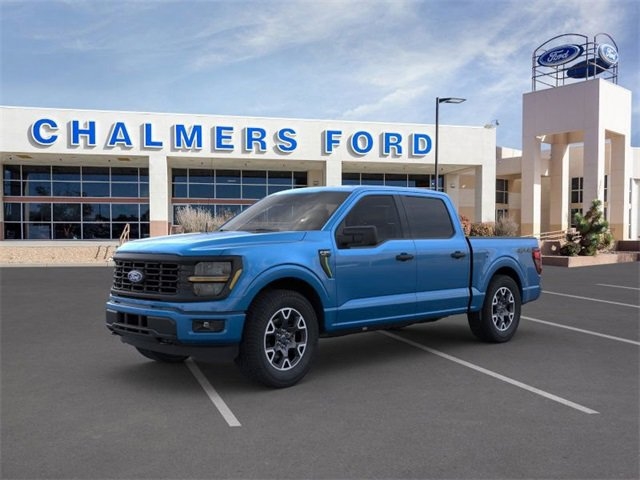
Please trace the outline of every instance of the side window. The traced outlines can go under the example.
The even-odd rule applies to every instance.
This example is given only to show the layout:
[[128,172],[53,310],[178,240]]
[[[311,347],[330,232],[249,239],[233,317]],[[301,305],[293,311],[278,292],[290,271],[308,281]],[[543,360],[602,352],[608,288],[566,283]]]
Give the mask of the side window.
[[[350,236],[349,231],[349,227],[372,227],[378,244],[390,239],[402,238],[402,232],[398,213],[395,202],[393,197],[389,195],[373,195],[362,198],[351,210],[345,218],[337,230],[337,242],[339,246],[346,247],[345,242],[345,236]],[[358,246],[357,243],[352,243],[351,246]]]
[[444,238],[449,238],[454,234],[454,230],[449,213],[444,202],[437,198],[433,198],[413,196],[403,196],[403,201],[408,219],[411,237],[415,239]]

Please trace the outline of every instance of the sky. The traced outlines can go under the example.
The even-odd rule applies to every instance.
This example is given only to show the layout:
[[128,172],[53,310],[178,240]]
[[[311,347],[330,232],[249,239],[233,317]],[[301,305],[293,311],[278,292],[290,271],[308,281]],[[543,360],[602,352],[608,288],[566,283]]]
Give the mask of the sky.
[[439,124],[482,126],[496,122],[497,145],[521,149],[522,95],[531,91],[532,52],[547,40],[564,33],[580,33],[592,39],[597,33],[607,33],[616,41],[619,51],[618,84],[633,91],[632,146],[640,146],[640,1],[630,0],[141,0],[0,0],[0,104],[7,106],[202,114],[239,116],[434,124],[436,97],[462,97],[468,100],[460,105],[440,104]]

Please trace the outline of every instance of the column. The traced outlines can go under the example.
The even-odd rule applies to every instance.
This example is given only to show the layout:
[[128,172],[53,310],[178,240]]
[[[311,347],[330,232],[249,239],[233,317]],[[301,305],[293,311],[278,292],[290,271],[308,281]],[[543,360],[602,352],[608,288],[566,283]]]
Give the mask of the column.
[[342,161],[338,158],[327,158],[325,162],[325,176],[326,186],[337,186],[342,185]]
[[153,154],[149,156],[149,193],[150,215],[150,236],[157,236],[169,234],[169,185],[168,164],[167,157],[162,154]]
[[566,140],[566,135],[555,135],[562,139],[557,143],[553,143],[551,149],[550,172],[550,213],[549,217],[550,221],[549,230],[554,231],[566,230],[569,225],[569,185],[570,181],[569,176],[569,149]]
[[525,236],[539,236],[540,232],[541,214],[540,210],[541,200],[541,142],[539,138],[535,136],[524,136],[523,141],[522,174],[521,217],[521,234]]
[[475,211],[475,221],[488,222],[495,222],[495,216],[496,179],[495,165],[495,161],[479,166],[475,166],[475,197],[474,201]]
[[629,239],[631,234],[629,230],[629,211],[631,208],[630,197],[631,193],[630,189],[631,185],[629,180],[632,176],[632,160],[629,136],[623,135],[612,135],[611,142],[610,170],[608,188],[609,220],[611,232],[616,240],[620,240]]
[[605,131],[597,124],[591,128],[585,130],[584,143],[583,170],[583,213],[587,212],[591,206],[593,200],[598,199],[604,203],[604,186],[605,164]]

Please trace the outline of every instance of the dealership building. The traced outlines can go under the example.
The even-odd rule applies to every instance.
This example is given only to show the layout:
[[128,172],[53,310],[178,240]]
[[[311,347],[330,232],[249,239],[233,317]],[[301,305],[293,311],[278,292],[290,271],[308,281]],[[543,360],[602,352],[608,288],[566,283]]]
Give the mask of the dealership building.
[[574,212],[588,210],[593,199],[601,199],[615,239],[637,239],[640,235],[640,149],[631,147],[631,91],[617,85],[617,76],[607,77],[611,70],[586,70],[583,78],[568,82],[566,64],[599,47],[587,39],[580,52],[564,51],[576,44],[550,46],[534,53],[532,91],[523,95],[523,151],[497,147],[495,125],[465,126],[384,123],[40,108],[0,107],[0,167],[3,173],[0,188],[0,240],[73,239],[118,239],[126,227],[132,239],[171,233],[178,209],[188,205],[204,208],[216,215],[235,214],[269,194],[285,189],[324,185],[357,184],[437,188],[448,193],[460,214],[476,222],[491,222],[506,216],[512,218],[525,236],[568,229]]

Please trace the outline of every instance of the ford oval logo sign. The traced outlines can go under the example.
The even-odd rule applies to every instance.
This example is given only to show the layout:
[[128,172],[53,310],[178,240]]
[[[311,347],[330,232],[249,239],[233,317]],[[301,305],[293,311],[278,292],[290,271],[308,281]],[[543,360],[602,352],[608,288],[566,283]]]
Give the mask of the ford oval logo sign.
[[571,44],[566,44],[551,49],[539,56],[538,63],[542,66],[552,67],[564,64],[569,62],[580,56],[584,50],[582,46]]
[[136,284],[142,282],[144,278],[144,277],[143,273],[137,270],[131,270],[127,275],[128,280],[132,283]]
[[607,67],[610,67],[617,64],[619,56],[616,48],[609,44],[601,44],[598,48],[598,56],[601,61],[604,62]]

